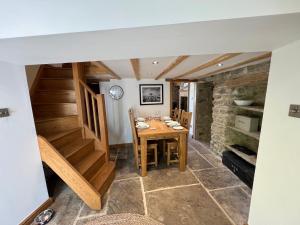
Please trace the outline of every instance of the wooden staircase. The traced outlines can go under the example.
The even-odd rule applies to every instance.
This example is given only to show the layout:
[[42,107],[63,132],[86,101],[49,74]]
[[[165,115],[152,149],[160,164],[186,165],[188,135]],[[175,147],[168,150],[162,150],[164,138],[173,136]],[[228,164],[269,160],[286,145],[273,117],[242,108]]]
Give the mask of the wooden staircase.
[[31,93],[32,104],[41,156],[42,160],[59,176],[64,180],[67,185],[92,209],[97,210],[101,209],[101,197],[108,189],[114,178],[115,162],[109,160],[107,129],[105,109],[105,104],[103,95],[97,95],[85,84],[82,64],[76,63],[70,68],[59,68],[48,66],[41,66],[33,86],[30,91]]

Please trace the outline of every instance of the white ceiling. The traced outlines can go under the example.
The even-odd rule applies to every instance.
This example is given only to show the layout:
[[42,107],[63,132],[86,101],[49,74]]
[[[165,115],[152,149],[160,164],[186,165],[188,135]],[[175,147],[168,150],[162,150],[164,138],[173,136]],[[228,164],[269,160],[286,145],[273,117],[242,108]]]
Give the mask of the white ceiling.
[[[157,57],[155,58],[145,58],[139,59],[140,67],[140,79],[154,79],[178,57]],[[166,74],[159,79],[173,78],[192,69],[208,62],[222,55],[223,54],[212,54],[210,55],[197,55],[190,56]],[[182,77],[184,79],[196,79],[200,76],[204,74],[212,72],[244,61],[252,58],[258,56],[265,54],[267,52],[255,52],[253,53],[244,53],[222,62],[223,66],[219,67],[216,65],[211,66],[198,72]],[[135,78],[134,72],[131,63],[129,59],[125,59],[123,60],[109,60],[101,61],[105,64],[122,78]],[[270,60],[270,58],[265,59],[251,63],[250,64],[258,63]],[[153,64],[153,61],[158,61],[158,64]]]
[[133,78],[134,76],[134,72],[130,62],[130,60],[104,60],[103,63],[111,69],[118,75],[122,78]]
[[[163,57],[159,58],[158,57],[154,58],[148,58],[140,59],[140,70],[141,78],[153,78],[157,77],[159,73],[165,69],[168,65],[174,61],[177,57]],[[156,61],[160,62],[158,64],[154,64],[151,62]]]
[[163,57],[185,55],[199,55],[220,54],[234,52],[250,52],[271,51],[296,40],[300,39],[300,13],[283,15],[258,17],[191,23],[171,25],[101,31],[54,35],[0,40],[0,61],[10,62],[20,64],[43,64],[106,60],[114,60],[136,58],[144,58]]
[[133,0],[88,0],[84,1],[58,0],[45,1],[29,0],[24,1],[16,0],[11,0],[7,1],[1,1],[0,16],[0,38],[9,38],[70,33],[128,28],[152,26],[176,24],[206,21],[212,21],[237,18],[242,18],[262,16],[286,14],[300,12],[300,1],[298,0],[230,0],[168,0],[153,0],[149,1]]

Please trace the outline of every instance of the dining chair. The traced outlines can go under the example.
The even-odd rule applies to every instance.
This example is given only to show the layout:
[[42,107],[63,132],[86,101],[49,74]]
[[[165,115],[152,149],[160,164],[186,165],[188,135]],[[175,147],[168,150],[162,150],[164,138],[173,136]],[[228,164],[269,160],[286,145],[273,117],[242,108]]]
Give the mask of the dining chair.
[[[166,151],[167,155],[167,164],[169,167],[170,163],[179,162],[179,152],[180,150],[178,144],[178,140],[174,138],[175,139],[171,139],[167,140],[167,147]],[[191,121],[192,113],[193,112],[186,112],[183,110],[181,114],[180,122],[181,126],[185,127],[188,131],[189,130]],[[172,158],[173,155],[173,160]]]
[[[131,107],[129,110],[130,126],[131,124],[132,137],[133,141],[134,155],[137,169],[139,169],[139,168],[141,164],[140,155],[141,147],[139,139],[137,135],[137,130],[135,126],[135,122],[133,109]],[[157,151],[158,147],[157,143],[152,142],[147,144],[147,155],[154,155],[154,160],[152,161],[147,160],[147,165],[155,165],[157,168],[158,162]]]
[[177,108],[176,108],[175,107],[174,112],[172,119],[175,121],[178,121],[179,123],[181,116],[182,110]]

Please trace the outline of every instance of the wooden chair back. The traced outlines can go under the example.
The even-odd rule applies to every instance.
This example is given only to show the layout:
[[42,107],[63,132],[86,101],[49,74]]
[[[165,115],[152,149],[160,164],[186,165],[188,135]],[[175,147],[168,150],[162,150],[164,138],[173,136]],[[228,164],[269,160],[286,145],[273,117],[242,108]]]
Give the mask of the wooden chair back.
[[177,108],[175,108],[174,111],[173,120],[178,121],[180,121],[181,114],[182,110]]
[[182,111],[184,110],[179,109],[177,121],[180,122],[181,121]]
[[129,114],[130,122],[132,133],[133,142],[134,144],[138,144],[137,130],[136,129],[135,125],[134,112],[132,108],[129,109]]
[[186,112],[183,110],[181,114],[180,122],[181,126],[182,126],[189,130],[192,116],[192,112]]
[[175,108],[173,111],[172,119],[175,120],[176,120],[176,118],[178,114],[178,108]]
[[128,112],[129,114],[130,123],[132,134],[132,139],[134,151],[134,155],[136,163],[137,170],[139,168],[138,153],[138,140],[137,131],[135,125],[134,112],[132,108],[130,108]]

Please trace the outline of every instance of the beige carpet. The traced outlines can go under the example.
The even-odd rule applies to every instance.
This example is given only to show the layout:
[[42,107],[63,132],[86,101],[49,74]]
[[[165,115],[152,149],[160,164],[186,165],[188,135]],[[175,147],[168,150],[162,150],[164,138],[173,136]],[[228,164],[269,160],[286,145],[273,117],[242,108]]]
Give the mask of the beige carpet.
[[136,214],[125,213],[123,214],[116,214],[104,216],[98,218],[94,220],[87,223],[85,224],[88,225],[164,225],[148,217]]

